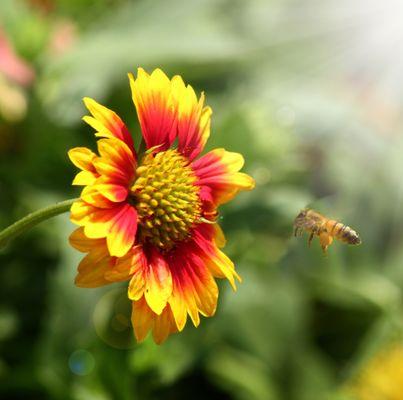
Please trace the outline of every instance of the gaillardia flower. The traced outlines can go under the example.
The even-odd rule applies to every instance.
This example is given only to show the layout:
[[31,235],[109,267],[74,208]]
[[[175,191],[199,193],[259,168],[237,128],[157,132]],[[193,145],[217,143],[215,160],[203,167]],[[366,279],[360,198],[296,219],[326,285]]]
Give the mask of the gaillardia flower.
[[204,106],[204,94],[198,100],[193,89],[177,75],[170,80],[159,68],[150,75],[140,68],[137,77],[129,76],[133,100],[140,123],[143,144],[136,153],[132,138],[126,126],[117,114],[89,98],[83,99],[92,116],[83,117],[85,121],[96,130],[98,154],[86,148],[75,148],[69,151],[70,160],[81,170],[76,176],[72,184],[84,186],[80,198],[71,208],[71,221],[80,226],[70,237],[71,244],[80,251],[88,253],[79,264],[76,284],[81,287],[96,287],[114,282],[130,280],[128,287],[128,296],[133,302],[132,322],[137,340],[142,341],[151,329],[155,341],[160,344],[169,334],[184,329],[188,314],[196,327],[200,324],[200,315],[208,317],[215,313],[219,291],[214,278],[227,278],[233,287],[238,276],[231,261],[220,249],[226,241],[216,221],[217,207],[230,200],[241,190],[251,190],[254,186],[254,180],[246,174],[238,172],[243,166],[243,157],[239,154],[217,149],[199,157],[210,134],[211,108]]

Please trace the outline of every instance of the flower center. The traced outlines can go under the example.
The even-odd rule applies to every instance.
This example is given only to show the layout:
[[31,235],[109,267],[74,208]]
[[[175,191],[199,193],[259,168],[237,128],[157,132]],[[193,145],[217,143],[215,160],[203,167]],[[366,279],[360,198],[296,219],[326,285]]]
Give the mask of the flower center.
[[191,230],[199,221],[201,214],[201,202],[199,196],[199,187],[194,185],[197,178],[187,159],[176,150],[172,149],[154,154],[145,154],[141,166],[137,168],[136,173],[137,178],[131,189],[132,200],[138,212],[140,241],[151,243],[164,250],[169,250],[178,242],[188,238]]

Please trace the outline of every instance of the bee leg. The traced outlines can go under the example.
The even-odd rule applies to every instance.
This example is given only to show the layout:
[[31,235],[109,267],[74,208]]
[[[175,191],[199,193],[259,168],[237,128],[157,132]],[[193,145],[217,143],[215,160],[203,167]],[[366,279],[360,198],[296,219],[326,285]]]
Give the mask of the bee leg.
[[320,234],[320,243],[324,254],[327,255],[327,250],[333,241],[333,237],[324,232]]
[[294,230],[294,235],[295,237],[300,236],[301,236],[303,231],[301,227],[296,226]]
[[308,244],[309,248],[311,246],[311,242],[312,242],[314,236],[314,232],[311,232],[311,233],[308,240]]

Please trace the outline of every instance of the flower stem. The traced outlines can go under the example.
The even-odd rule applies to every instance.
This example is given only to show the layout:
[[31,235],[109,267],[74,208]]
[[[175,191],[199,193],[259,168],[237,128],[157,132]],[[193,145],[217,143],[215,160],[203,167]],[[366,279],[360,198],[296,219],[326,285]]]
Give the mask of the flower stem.
[[0,248],[4,247],[7,243],[19,235],[30,229],[39,223],[43,221],[63,213],[69,211],[71,206],[76,199],[71,199],[69,200],[63,201],[55,204],[33,212],[24,217],[0,232]]

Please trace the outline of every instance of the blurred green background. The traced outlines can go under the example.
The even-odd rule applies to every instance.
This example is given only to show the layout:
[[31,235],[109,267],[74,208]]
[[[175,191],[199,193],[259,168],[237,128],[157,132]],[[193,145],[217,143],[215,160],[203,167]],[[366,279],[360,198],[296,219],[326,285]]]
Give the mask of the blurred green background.
[[[205,319],[197,330],[188,323],[184,332],[170,337],[161,347],[150,340],[136,346],[128,319],[130,306],[125,295],[125,285],[86,290],[75,287],[73,281],[80,254],[68,246],[67,238],[73,227],[66,214],[41,225],[0,251],[0,399],[147,400],[159,399],[314,400],[346,398],[344,391],[370,357],[394,342],[403,343],[403,209],[403,73],[403,28],[401,22],[403,2],[399,0],[136,0],[0,0],[0,227],[5,227],[28,212],[57,201],[78,196],[78,189],[70,186],[75,170],[65,154],[73,146],[96,147],[92,130],[80,120],[85,112],[81,98],[91,96],[119,113],[135,135],[140,135],[126,74],[140,66],[150,71],[159,66],[169,75],[180,74],[199,92],[203,89],[214,112],[210,148],[221,146],[245,154],[247,172],[256,179],[257,188],[221,208],[221,222],[229,240],[225,252],[234,260],[244,281],[235,294],[226,282],[220,282],[219,307],[215,318]],[[323,257],[317,239],[309,249],[306,238],[292,238],[292,223],[299,210],[308,205],[351,226],[359,232],[364,244],[354,248],[336,242]],[[403,387],[396,397],[364,397],[368,400],[403,400]],[[400,383],[386,376],[392,386]]]

